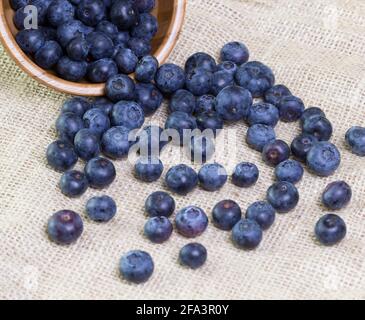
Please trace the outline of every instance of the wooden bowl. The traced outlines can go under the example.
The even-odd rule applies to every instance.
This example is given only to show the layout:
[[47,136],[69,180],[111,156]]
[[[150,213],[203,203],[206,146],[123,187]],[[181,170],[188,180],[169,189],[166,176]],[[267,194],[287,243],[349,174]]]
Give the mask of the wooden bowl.
[[[103,96],[105,84],[96,84],[85,82],[78,83],[65,80],[58,77],[54,72],[42,69],[33,62],[20,48],[15,40],[15,36],[18,31],[13,22],[14,11],[10,5],[9,0],[0,0],[0,40],[7,51],[15,61],[26,73],[39,82],[47,86],[62,92],[75,95],[86,96]],[[161,64],[166,61],[177,41],[184,19],[186,7],[186,0],[157,0],[153,14],[157,17],[159,24],[159,30],[152,42],[153,54]]]

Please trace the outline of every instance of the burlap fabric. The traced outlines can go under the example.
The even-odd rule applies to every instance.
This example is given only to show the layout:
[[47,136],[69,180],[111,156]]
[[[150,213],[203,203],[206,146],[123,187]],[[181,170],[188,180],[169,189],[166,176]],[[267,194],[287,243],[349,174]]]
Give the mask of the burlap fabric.
[[[189,241],[175,233],[167,244],[153,245],[141,235],[146,218],[143,210],[144,200],[151,192],[164,188],[162,181],[146,185],[135,180],[132,175],[132,165],[125,161],[116,162],[118,176],[116,182],[107,190],[100,192],[89,190],[81,199],[71,200],[61,195],[57,186],[60,176],[45,165],[45,148],[55,137],[54,122],[66,96],[40,85],[22,72],[0,48],[0,251],[0,297],[14,299],[156,299],[160,298],[175,299],[244,299],[365,298],[365,278],[364,250],[365,238],[364,205],[365,183],[364,160],[353,155],[345,148],[344,133],[351,125],[365,125],[364,109],[365,103],[365,4],[363,0],[251,0],[189,0],[186,21],[180,38],[170,58],[172,62],[182,64],[191,53],[203,50],[217,57],[220,47],[227,41],[236,39],[244,41],[249,47],[253,58],[264,62],[273,67],[279,82],[287,85],[309,105],[317,105],[323,108],[335,126],[333,141],[341,148],[343,162],[337,173],[331,178],[319,178],[307,173],[299,186],[301,200],[296,210],[290,214],[278,216],[274,227],[265,234],[261,247],[253,252],[240,251],[231,244],[230,235],[211,226],[198,240],[208,248],[209,255],[208,262],[202,269],[195,271],[186,270],[177,263],[179,249]],[[85,230],[80,241],[69,247],[61,247],[51,243],[44,232],[47,218],[56,211],[67,207],[83,214],[85,202],[93,195],[105,193],[114,197],[118,205],[118,215],[112,222],[102,225],[85,220]],[[247,128],[242,122],[229,128],[237,129],[237,161],[254,161],[261,171],[259,183],[251,189],[239,189],[228,183],[220,192],[210,193],[198,189],[186,197],[175,196],[178,209],[190,204],[201,206],[209,215],[216,202],[226,198],[236,199],[244,211],[250,203],[264,198],[266,190],[273,181],[273,170],[263,164],[258,153],[248,148],[244,140]],[[350,206],[339,213],[345,219],[348,226],[348,237],[341,245],[331,248],[320,247],[314,240],[313,233],[314,224],[326,211],[320,204],[320,195],[328,182],[343,178],[353,186],[354,197]],[[155,273],[148,283],[138,286],[127,283],[118,276],[118,264],[121,254],[131,249],[144,249],[151,253],[155,262]],[[298,125],[279,124],[277,135],[289,143],[299,131]],[[177,149],[172,148],[164,153],[165,171],[173,162]],[[163,123],[166,116],[166,105],[151,119],[155,123]],[[221,156],[221,161],[228,166],[227,157]]]

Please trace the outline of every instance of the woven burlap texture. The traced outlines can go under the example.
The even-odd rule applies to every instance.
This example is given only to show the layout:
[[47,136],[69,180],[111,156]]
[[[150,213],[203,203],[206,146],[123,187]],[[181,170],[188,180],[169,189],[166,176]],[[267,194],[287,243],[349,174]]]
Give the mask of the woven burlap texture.
[[[66,96],[40,85],[22,72],[0,47],[0,298],[15,299],[274,299],[365,298],[365,184],[364,159],[352,155],[345,146],[344,137],[346,130],[353,125],[365,125],[365,4],[363,0],[235,0],[188,0],[186,20],[179,40],[169,60],[182,65],[189,55],[197,51],[205,51],[218,57],[219,49],[225,42],[236,39],[245,42],[250,49],[252,59],[263,61],[272,67],[279,83],[284,83],[308,105],[322,106],[335,128],[333,140],[342,152],[342,165],[333,177],[319,178],[307,172],[298,186],[301,198],[298,207],[291,213],[278,216],[274,226],[264,234],[262,245],[253,252],[241,251],[232,245],[229,234],[211,226],[198,240],[208,248],[208,262],[202,269],[194,271],[185,269],[177,263],[179,249],[190,241],[174,233],[170,241],[162,245],[154,245],[144,238],[142,232],[146,219],[143,208],[146,197],[155,190],[164,190],[163,179],[154,184],[143,184],[133,178],[131,164],[124,160],[116,162],[117,180],[107,190],[99,191],[88,190],[80,199],[71,200],[61,194],[58,185],[60,174],[51,170],[45,163],[45,149],[55,138],[54,123]],[[193,204],[204,208],[210,216],[213,207],[218,201],[228,198],[238,201],[244,212],[250,203],[264,198],[267,189],[273,182],[273,170],[262,163],[258,153],[247,147],[245,140],[247,126],[242,122],[228,127],[237,130],[237,161],[252,161],[260,167],[260,181],[251,189],[239,189],[228,182],[220,192],[211,193],[198,189],[185,197],[175,196],[178,208]],[[339,213],[348,225],[348,235],[345,241],[336,247],[329,248],[318,245],[314,240],[313,231],[315,223],[327,211],[320,205],[320,194],[328,183],[342,178],[352,185],[354,193],[352,204]],[[46,221],[53,212],[67,208],[82,213],[85,224],[84,233],[77,243],[69,247],[60,247],[50,242],[45,232]],[[119,277],[118,264],[121,255],[130,249],[142,249],[151,253],[155,262],[155,271],[150,281],[142,285],[129,284]],[[116,200],[119,212],[112,222],[102,225],[90,222],[85,218],[84,207],[87,200],[95,194],[108,194]],[[281,124],[277,128],[278,137],[289,143],[299,131],[298,124]],[[171,166],[175,148],[164,152],[165,172]],[[162,125],[166,117],[166,104],[151,120]]]

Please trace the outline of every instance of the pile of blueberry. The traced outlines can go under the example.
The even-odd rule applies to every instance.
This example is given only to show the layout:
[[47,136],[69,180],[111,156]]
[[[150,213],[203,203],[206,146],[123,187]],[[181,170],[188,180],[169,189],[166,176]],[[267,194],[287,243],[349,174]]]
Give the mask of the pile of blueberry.
[[[221,49],[221,63],[217,64],[214,58],[205,53],[196,53],[187,60],[184,69],[174,64],[156,65],[154,58],[146,56],[136,70],[136,83],[125,74],[113,75],[106,80],[106,96],[92,101],[78,97],[66,101],[56,122],[58,139],[47,148],[48,165],[57,170],[63,172],[60,183],[61,190],[66,196],[75,197],[82,195],[89,187],[99,189],[105,188],[115,180],[116,170],[111,160],[125,158],[133,146],[139,144],[140,150],[148,150],[144,156],[140,155],[134,169],[136,178],[146,182],[154,182],[162,176],[163,165],[159,157],[163,149],[170,141],[167,137],[171,132],[177,134],[176,144],[185,146],[188,141],[188,151],[194,161],[198,157],[204,164],[214,154],[214,138],[226,124],[245,121],[249,127],[246,139],[249,146],[261,153],[263,161],[274,168],[277,181],[268,189],[266,200],[253,203],[248,208],[243,219],[241,209],[237,203],[229,199],[218,202],[212,212],[212,221],[217,228],[231,232],[233,243],[243,249],[252,250],[260,244],[264,231],[273,225],[276,213],[288,213],[296,207],[299,201],[299,193],[295,185],[303,178],[304,162],[310,171],[319,176],[330,176],[337,170],[341,161],[340,153],[334,144],[329,142],[333,131],[332,125],[321,109],[314,107],[306,109],[302,100],[294,96],[284,85],[275,85],[275,78],[271,69],[260,62],[248,62],[249,53],[244,43],[230,42]],[[205,190],[212,192],[220,189],[228,180],[228,174],[223,166],[217,163],[206,163],[198,172],[184,164],[175,165],[167,171],[165,178],[166,187],[173,193],[185,195],[194,190],[198,184]],[[145,208],[149,217],[144,228],[144,234],[152,243],[163,243],[169,239],[173,231],[173,225],[169,219],[175,211],[175,202],[169,193],[158,191],[150,195],[145,202]],[[53,241],[60,244],[69,244],[74,242],[82,235],[83,223],[79,214],[65,209],[54,214],[48,222],[48,234]],[[121,257],[120,272],[128,280],[138,283],[146,281],[155,269],[152,257],[144,251],[132,251]],[[196,206],[189,206],[178,211],[175,217],[175,228],[184,237],[192,239],[202,234],[208,226],[208,218],[203,209]],[[346,236],[346,224],[338,215],[330,214],[320,218],[315,228],[315,234],[320,243],[333,246]],[[350,201],[353,194],[350,187],[344,180],[330,183],[323,194],[323,204],[330,210],[342,210]],[[117,211],[116,203],[108,196],[90,198],[86,205],[86,216],[95,221],[106,222],[112,219]],[[237,165],[231,177],[232,183],[241,189],[253,186],[259,178],[259,170],[255,164],[243,162]],[[191,243],[180,249],[180,263],[195,269],[203,265],[207,258],[207,250],[200,243]],[[291,146],[276,137],[275,127],[279,120],[286,122],[300,121],[302,134],[294,139]],[[355,127],[348,131],[346,139],[353,152],[360,156],[365,156],[365,128]],[[147,126],[142,129],[146,117],[152,115],[161,105],[164,96],[169,102],[169,115],[165,124],[165,130],[157,126]],[[72,170],[79,158],[85,162],[84,172]],[[200,129],[200,135],[192,135],[190,130]]]
[[[46,70],[53,70],[62,78],[71,81],[77,82],[85,78],[94,83],[104,83],[110,77],[119,73],[130,74],[136,70],[138,64],[145,63],[139,59],[146,56],[148,63],[156,66],[157,62],[154,57],[149,56],[152,50],[151,41],[158,30],[158,23],[156,18],[150,13],[155,6],[155,0],[10,0],[11,6],[15,10],[14,23],[19,31],[16,36],[16,40],[21,49],[34,60],[37,65]],[[37,10],[32,10],[29,6],[33,6]]]

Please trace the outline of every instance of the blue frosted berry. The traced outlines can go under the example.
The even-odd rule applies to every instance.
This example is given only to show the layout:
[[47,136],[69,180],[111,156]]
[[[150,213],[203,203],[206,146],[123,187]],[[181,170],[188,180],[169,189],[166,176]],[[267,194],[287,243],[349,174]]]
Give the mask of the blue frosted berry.
[[276,85],[274,86],[265,92],[264,98],[266,102],[276,106],[278,106],[282,98],[288,96],[292,95],[290,91],[286,86],[282,85]]
[[208,112],[215,112],[216,110],[216,106],[217,102],[215,97],[212,95],[205,95],[198,97],[196,100],[196,105],[195,112],[197,115]]
[[324,114],[323,110],[318,107],[310,107],[306,109],[305,109],[301,118],[301,123],[302,125],[305,121],[314,116],[319,116],[326,117],[325,112]]
[[186,78],[184,71],[178,66],[174,64],[163,64],[158,70],[155,77],[155,81],[157,86],[163,93],[167,94],[171,94],[184,87]]
[[169,217],[174,213],[175,209],[175,202],[173,198],[167,193],[162,191],[157,191],[148,196],[145,203],[145,209],[147,213],[150,217],[154,217],[159,216]]
[[106,9],[104,3],[104,1],[100,0],[81,0],[78,6],[76,11],[78,19],[88,26],[96,26],[99,22],[103,20],[106,14]]
[[198,52],[189,57],[185,64],[185,72],[188,74],[197,69],[201,68],[207,71],[212,73],[216,71],[216,62],[214,58],[208,54],[203,52]]
[[235,41],[236,42],[232,42],[225,44],[221,51],[220,55],[221,61],[231,61],[237,64],[237,65],[241,65],[245,63],[249,60],[249,52],[247,47],[243,43]]
[[156,34],[158,30],[158,22],[156,17],[149,13],[143,13],[139,15],[139,18],[136,24],[131,30],[130,32],[132,37],[141,38],[143,38],[150,41]]
[[273,128],[269,126],[261,124],[257,124],[250,127],[247,132],[246,140],[249,146],[256,150],[261,152],[263,150],[264,146],[271,142],[275,141],[276,137],[276,136],[275,132]]
[[287,122],[294,122],[298,120],[302,117],[305,107],[303,101],[299,98],[292,95],[288,96],[286,96],[282,98],[277,106],[279,110],[280,118],[282,121]]
[[327,214],[320,219],[317,223],[315,227],[315,233],[316,237],[320,243],[326,246],[331,246],[336,244],[342,241],[345,237],[347,232],[347,228],[345,223],[343,219],[337,215],[331,214]]
[[70,210],[63,210],[57,212],[48,220],[47,231],[50,239],[58,244],[64,245],[68,245],[77,241],[77,240],[81,235],[83,231],[83,223],[81,217],[76,213]]
[[134,169],[135,174],[136,178],[142,181],[147,182],[153,182],[158,180],[161,176],[164,168],[162,163],[161,160],[156,157],[141,157],[136,163]]
[[237,203],[232,200],[223,200],[216,204],[212,212],[212,216],[214,225],[218,228],[222,230],[228,231],[232,229],[241,219],[242,213],[240,207]]
[[165,125],[165,129],[167,129],[171,134],[174,143],[177,144],[183,145],[185,141],[190,141],[191,137],[192,131],[197,128],[196,119],[191,115],[181,111],[177,111],[170,114],[166,121]]
[[62,55],[62,49],[59,44],[55,41],[46,41],[44,45],[36,52],[34,57],[35,61],[41,68],[46,69],[50,69],[55,66],[58,62]]
[[45,42],[45,38],[43,34],[40,30],[36,29],[26,29],[18,32],[15,37],[16,41],[22,50],[27,54],[34,54],[43,46]]
[[208,112],[202,113],[197,115],[196,120],[197,125],[198,127],[202,132],[204,134],[212,133],[215,138],[219,132],[219,131],[223,129],[224,123],[220,116],[219,116],[217,112],[211,111],[212,112]]
[[123,278],[124,278],[128,281],[138,284],[146,282],[151,276],[154,270],[154,263],[151,256],[146,252],[138,250],[134,250],[129,252],[122,256],[119,267],[120,272]]
[[169,108],[170,112],[180,111],[186,113],[191,114],[194,112],[196,105],[196,99],[194,95],[190,92],[186,90],[182,89],[180,89],[173,94],[169,103]]
[[118,68],[114,60],[107,58],[103,58],[105,59],[100,59],[96,61],[89,64],[88,69],[87,76],[88,80],[92,82],[93,83],[102,83],[106,82],[109,78],[118,74]]
[[202,68],[197,68],[186,74],[186,88],[193,94],[197,96],[199,96],[207,94],[211,92],[213,81],[213,73]]
[[86,204],[86,211],[87,215],[91,220],[99,222],[107,222],[111,220],[115,215],[117,211],[117,206],[115,202],[111,197],[107,196],[102,196],[98,197],[94,197],[88,200]]
[[333,128],[331,123],[328,119],[323,116],[319,115],[315,115],[308,118],[304,121],[302,127],[303,133],[309,134],[314,136],[320,141],[328,141],[332,136],[333,132]]
[[144,112],[145,116],[150,116],[156,112],[161,105],[163,101],[163,96],[161,92],[157,88],[154,84],[150,83],[137,83],[135,89],[135,99],[137,103],[141,106]]
[[136,129],[142,127],[145,119],[144,112],[142,108],[138,103],[131,101],[121,101],[114,105],[111,117],[112,123],[115,126],[123,126],[130,129]]
[[204,189],[208,191],[216,191],[222,188],[227,181],[227,173],[224,167],[221,165],[217,163],[213,163],[211,164],[207,164],[202,167],[199,171],[198,175],[200,186]]
[[80,117],[82,117],[86,111],[90,109],[91,105],[89,101],[85,98],[81,97],[74,97],[65,101],[62,107],[61,112],[61,113],[65,113],[69,112],[74,113]]
[[364,157],[365,155],[365,128],[357,126],[356,126],[349,129],[346,134],[346,141],[350,148],[353,153],[359,156]]
[[172,224],[168,218],[163,216],[159,216],[155,217],[152,217],[148,219],[144,227],[144,233],[147,238],[152,242],[155,243],[160,244],[167,241],[170,238],[173,231],[173,227]]
[[232,239],[235,245],[243,249],[248,250],[252,250],[258,247],[262,240],[263,234],[262,230],[257,222],[253,220],[246,219],[242,219],[233,227],[232,232]]
[[138,61],[138,60],[137,56],[133,53],[133,51],[127,48],[123,48],[118,51],[118,52],[114,57],[114,59],[117,65],[120,72],[126,74],[130,74],[134,72],[136,68]]
[[154,56],[148,55],[142,58],[137,64],[135,72],[135,77],[137,81],[145,83],[149,83],[153,81],[159,67],[159,62]]
[[82,120],[79,116],[75,114],[70,112],[65,112],[67,113],[63,113],[57,118],[56,123],[56,128],[58,136],[71,142],[73,142],[75,136],[77,132],[84,128],[84,125]]
[[256,103],[258,104],[253,104],[249,111],[247,118],[247,121],[250,126],[252,126],[256,124],[262,124],[274,127],[276,126],[279,120],[279,112],[277,108],[273,105],[268,103]]
[[208,225],[208,219],[205,213],[201,208],[194,206],[191,206],[184,208],[177,213],[175,220],[176,227],[179,233],[184,236],[188,238],[194,238],[201,235],[206,229]]
[[114,105],[114,103],[105,97],[97,97],[92,103],[91,108],[94,108],[102,110],[106,115],[110,116]]
[[134,82],[131,78],[126,75],[119,75],[121,74],[110,77],[106,83],[106,95],[111,101],[116,102],[123,100],[133,100],[135,96],[135,86]]
[[292,141],[291,148],[292,154],[301,161],[306,162],[307,155],[311,148],[318,142],[317,138],[311,135],[306,134],[302,134],[298,136]]
[[264,146],[262,153],[262,157],[264,162],[269,165],[275,167],[282,162],[288,159],[289,159],[291,151],[289,145],[288,147],[287,143],[281,140],[274,140],[276,141],[270,142]]
[[75,13],[75,9],[74,7],[69,1],[65,0],[55,0],[57,1],[52,1],[50,5],[48,6],[47,15],[47,19],[50,24],[55,27],[57,27],[62,24],[67,22],[73,20]]
[[265,201],[258,201],[249,206],[246,212],[246,218],[252,220],[256,221],[258,223],[262,230],[266,230],[270,228],[273,224],[275,220],[275,216],[276,216],[275,210],[272,206],[272,205]]
[[110,185],[114,181],[116,174],[115,168],[112,162],[106,159],[101,157],[97,157],[88,161],[85,167],[85,173],[91,187],[98,189],[104,188]]
[[188,267],[192,269],[197,269],[204,265],[207,259],[207,252],[206,248],[202,245],[198,243],[190,243],[186,245],[180,250],[179,257],[179,259],[181,264]]
[[64,56],[59,59],[56,67],[58,75],[62,78],[69,81],[78,82],[86,76],[88,64],[84,61],[75,61],[65,56]]
[[275,169],[275,175],[277,180],[280,181],[285,181],[290,182],[294,184],[297,183],[302,179],[304,172],[303,166],[297,161],[295,160],[288,160],[281,162]]
[[85,193],[88,187],[88,181],[84,173],[76,170],[71,170],[73,171],[68,171],[64,173],[61,177],[60,182],[60,186],[61,192],[65,195],[69,197],[78,197]]
[[253,186],[257,181],[259,177],[259,171],[258,167],[254,164],[245,162],[241,162],[243,163],[238,164],[235,169],[232,175],[232,183],[237,186],[243,188],[247,188]]
[[307,164],[311,171],[317,175],[322,176],[329,176],[333,174],[337,170],[340,165],[341,161],[341,155],[339,151],[336,146],[331,143],[327,142],[319,142],[313,146],[310,150],[307,155]]
[[350,186],[344,181],[337,181],[329,184],[326,188],[322,195],[322,202],[328,209],[333,210],[339,210],[347,206],[351,200],[352,196],[352,191]]
[[130,149],[135,142],[132,138],[130,134],[130,129],[125,127],[120,126],[112,127],[112,128],[105,132],[101,140],[101,144],[102,152],[108,157],[114,159],[119,159],[124,157],[128,155]]
[[273,185],[268,189],[267,194],[267,198],[268,202],[272,205],[277,212],[282,213],[287,213],[294,209],[297,205],[299,201],[299,194],[297,189],[292,183],[288,182],[278,182]]
[[171,168],[167,173],[165,179],[167,187],[174,192],[181,195],[185,195],[193,190],[198,184],[198,176],[196,172],[191,168],[183,164],[181,164]]
[[214,73],[213,74],[211,88],[211,93],[216,96],[225,88],[228,86],[234,85],[235,84],[234,80],[234,76],[229,72],[223,71],[218,71]]
[[107,114],[101,110],[96,108],[94,108],[89,110],[84,114],[83,119],[85,128],[87,128],[97,136],[100,136],[110,128],[110,120]]
[[225,61],[217,65],[217,67],[216,71],[224,71],[231,74],[234,78],[236,72],[238,68],[238,67],[234,62],[230,61]]
[[99,155],[100,151],[99,139],[97,135],[92,131],[89,129],[82,129],[76,134],[74,142],[75,150],[79,157],[84,160],[87,161]]
[[65,171],[72,168],[76,164],[78,157],[74,149],[72,144],[66,141],[57,140],[53,142],[49,145],[47,149],[46,156],[48,164],[54,169],[58,171]]
[[147,55],[150,55],[152,50],[152,46],[149,40],[142,38],[141,38],[131,37],[128,42],[128,46],[138,58],[141,58]]

